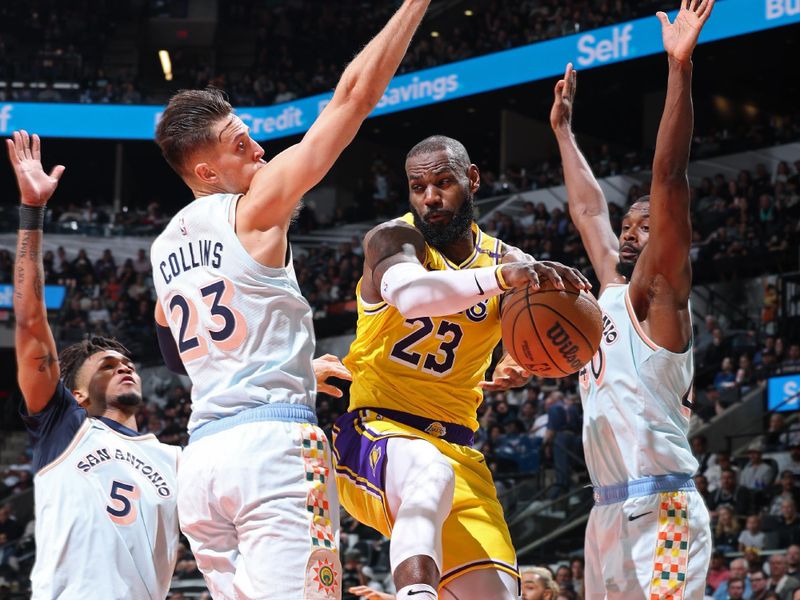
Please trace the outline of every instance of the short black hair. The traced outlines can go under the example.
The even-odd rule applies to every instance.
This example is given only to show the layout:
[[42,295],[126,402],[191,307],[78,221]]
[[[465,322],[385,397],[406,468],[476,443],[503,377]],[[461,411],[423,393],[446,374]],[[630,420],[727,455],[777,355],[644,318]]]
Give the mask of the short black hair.
[[202,90],[181,90],[171,98],[157,125],[155,140],[159,146],[166,161],[180,176],[186,173],[185,159],[192,151],[213,141],[212,129],[216,123],[232,114],[233,109],[223,91],[213,87],[208,87]]
[[465,147],[461,142],[450,137],[439,135],[433,135],[423,140],[414,146],[407,154],[406,161],[416,156],[435,152],[446,151],[448,154],[454,166],[466,173],[472,163]]
[[71,345],[63,349],[59,356],[59,363],[62,382],[69,391],[76,389],[76,382],[79,371],[87,359],[95,353],[103,351],[116,351],[130,359],[132,358],[129,350],[116,339],[95,336]]

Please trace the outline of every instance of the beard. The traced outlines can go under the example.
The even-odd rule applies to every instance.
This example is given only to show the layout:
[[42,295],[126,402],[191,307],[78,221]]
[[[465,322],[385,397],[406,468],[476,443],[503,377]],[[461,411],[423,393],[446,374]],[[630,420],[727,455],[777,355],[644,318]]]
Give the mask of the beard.
[[133,392],[122,394],[113,399],[113,404],[123,407],[134,407],[138,406],[142,404],[142,398],[141,394]]
[[635,268],[636,262],[629,262],[620,260],[616,265],[616,272],[620,275],[624,277],[630,282],[633,273]]
[[464,238],[471,230],[474,213],[474,199],[472,194],[467,190],[463,203],[446,224],[433,224],[425,221],[412,206],[412,211],[415,227],[422,233],[425,240],[429,245],[438,249],[442,249]]

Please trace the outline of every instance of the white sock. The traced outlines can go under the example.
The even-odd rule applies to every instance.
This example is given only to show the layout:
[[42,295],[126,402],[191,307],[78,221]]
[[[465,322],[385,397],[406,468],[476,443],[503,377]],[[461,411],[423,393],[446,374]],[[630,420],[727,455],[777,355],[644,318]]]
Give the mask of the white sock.
[[396,593],[396,600],[438,600],[438,595],[436,590],[432,587],[428,585],[419,583],[421,584],[414,584],[404,587]]

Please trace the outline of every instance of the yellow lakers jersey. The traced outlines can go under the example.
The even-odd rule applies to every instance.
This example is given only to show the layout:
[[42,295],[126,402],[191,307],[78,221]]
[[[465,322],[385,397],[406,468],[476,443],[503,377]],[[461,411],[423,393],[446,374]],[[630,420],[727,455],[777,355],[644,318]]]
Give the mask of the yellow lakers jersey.
[[[383,301],[373,304],[362,301],[360,280],[358,287],[358,320],[356,337],[344,362],[353,375],[350,393],[350,410],[369,407],[397,410],[433,419],[452,422],[478,430],[476,411],[482,400],[482,391],[477,385],[483,378],[490,363],[492,351],[500,340],[499,313],[499,295],[483,301],[461,313],[444,317],[425,317],[405,319],[396,308]],[[502,242],[485,234],[473,223],[476,248],[472,255],[459,265],[454,264],[436,249],[426,244],[424,267],[428,270],[454,270],[499,265]],[[413,216],[409,213],[400,219],[413,226]]]

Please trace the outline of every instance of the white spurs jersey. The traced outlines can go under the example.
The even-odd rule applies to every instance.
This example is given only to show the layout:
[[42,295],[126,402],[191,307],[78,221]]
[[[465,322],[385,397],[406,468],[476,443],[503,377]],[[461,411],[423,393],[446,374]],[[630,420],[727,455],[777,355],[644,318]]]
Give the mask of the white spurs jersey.
[[187,372],[192,381],[192,413],[189,425],[190,432],[206,423],[268,403],[297,403],[315,407],[316,382],[313,370],[314,335],[312,312],[297,283],[291,259],[285,268],[272,268],[261,265],[251,257],[241,244],[234,230],[236,206],[240,195],[217,194],[196,199],[175,215],[150,250],[156,291]]
[[687,437],[689,426],[692,381],[694,373],[691,347],[679,355],[659,347],[647,337],[636,317],[629,298],[628,285],[609,284],[598,300],[603,312],[603,335],[599,349],[591,362],[580,371],[580,386],[584,414],[583,439],[585,456],[592,483],[595,487],[613,485],[647,477],[669,474],[694,474],[698,464],[691,451]]
[[86,418],[65,450],[53,461],[39,470],[34,479],[35,499],[35,534],[38,550],[32,575],[32,599],[37,600],[121,600],[125,599],[162,600],[167,596],[177,557],[179,538],[176,485],[180,448],[160,443],[154,435],[129,436],[119,433],[98,419]]

